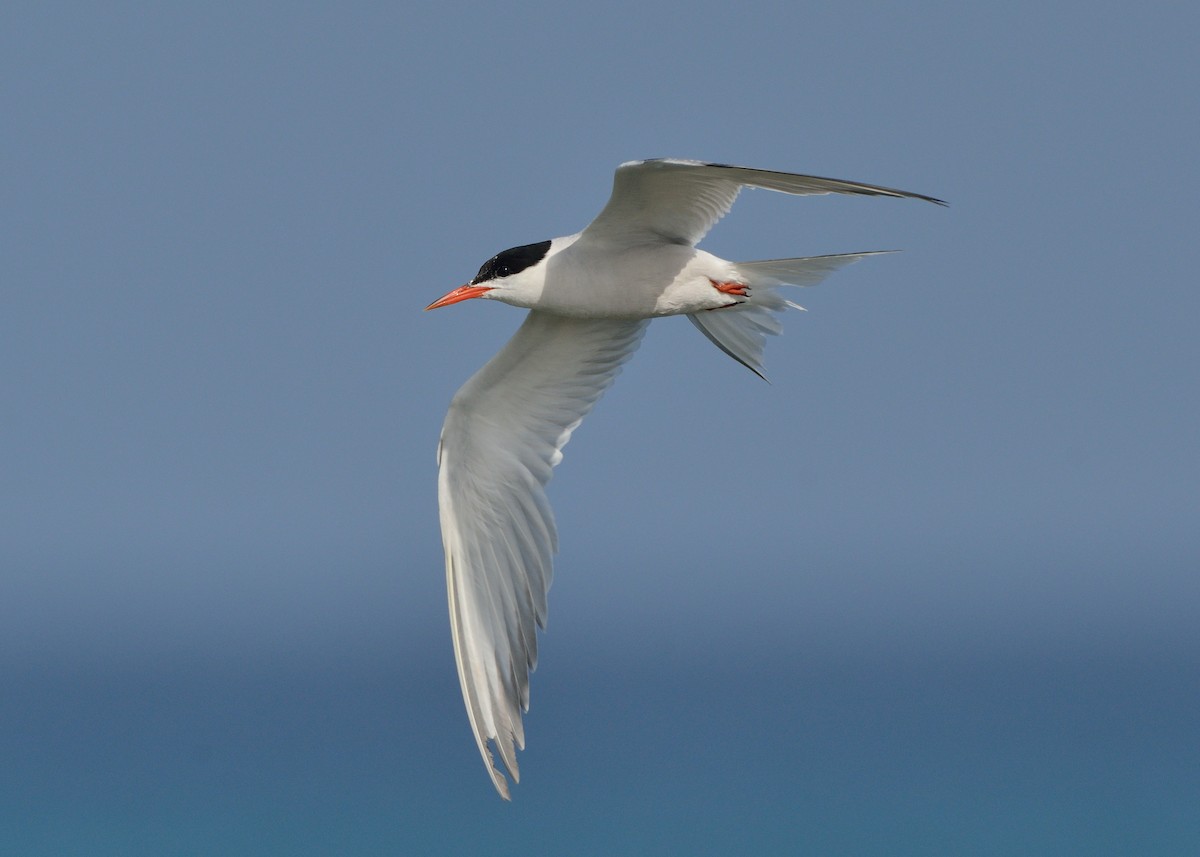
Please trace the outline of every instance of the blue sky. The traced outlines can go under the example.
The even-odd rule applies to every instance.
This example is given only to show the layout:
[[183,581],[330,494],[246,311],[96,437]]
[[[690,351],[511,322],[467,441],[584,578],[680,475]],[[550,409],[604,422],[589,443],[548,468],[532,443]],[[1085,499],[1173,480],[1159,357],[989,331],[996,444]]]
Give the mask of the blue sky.
[[562,540],[544,650],[561,666],[603,656],[653,661],[659,651],[703,662],[762,645],[861,658],[1150,651],[1195,658],[1200,581],[1196,239],[1196,12],[1181,4],[840,4],[835,7],[526,4],[520,11],[467,4],[10,4],[0,31],[3,138],[0,509],[0,660],[337,659],[399,651],[414,664],[439,657],[450,671],[433,449],[449,397],[517,328],[520,312],[494,303],[420,311],[502,248],[577,231],[604,205],[615,165],[632,157],[689,157],[885,184],[948,199],[948,210],[909,201],[746,194],[702,246],[735,260],[894,248],[905,252],[862,262],[807,291],[768,354],[768,385],[719,353],[682,319],[655,322],[640,352],[572,441],[551,488]]
[[1085,15],[1067,5],[986,10],[933,5],[679,15],[662,7],[584,11],[551,5],[525,15],[431,4],[400,10],[262,4],[188,9],[17,7],[6,27],[6,300],[1,347],[6,374],[3,631],[8,651],[56,646],[58,636],[135,648],[161,635],[201,649],[261,633],[290,647],[311,634],[443,633],[432,449],[449,396],[513,331],[519,313],[492,304],[419,312],[500,248],[578,230],[604,203],[615,164],[639,156],[694,157],[891,184],[949,199],[948,211],[908,202],[747,194],[704,245],[733,259],[899,248],[905,253],[861,263],[798,297],[811,312],[792,315],[769,353],[770,386],[755,380],[676,319],[655,324],[642,351],[576,437],[551,490],[563,533],[553,624],[656,623],[662,610],[721,614],[731,634],[751,616],[812,626],[806,604],[837,611],[852,623],[995,642],[994,635],[1194,638],[1188,608],[1197,598],[1197,360],[1192,214],[1195,71],[1180,18],[1165,9]]

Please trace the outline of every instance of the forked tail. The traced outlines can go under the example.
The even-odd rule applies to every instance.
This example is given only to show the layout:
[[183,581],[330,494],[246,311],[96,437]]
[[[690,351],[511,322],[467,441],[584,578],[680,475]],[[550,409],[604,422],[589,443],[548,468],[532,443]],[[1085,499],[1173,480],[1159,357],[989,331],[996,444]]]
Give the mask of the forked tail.
[[694,325],[721,350],[766,380],[763,370],[763,355],[767,335],[778,335],[782,330],[782,323],[777,314],[789,307],[804,309],[780,295],[778,287],[783,285],[806,286],[815,285],[836,269],[863,258],[894,251],[874,251],[870,252],[734,263],[739,275],[750,288],[749,299],[735,306],[687,315]]

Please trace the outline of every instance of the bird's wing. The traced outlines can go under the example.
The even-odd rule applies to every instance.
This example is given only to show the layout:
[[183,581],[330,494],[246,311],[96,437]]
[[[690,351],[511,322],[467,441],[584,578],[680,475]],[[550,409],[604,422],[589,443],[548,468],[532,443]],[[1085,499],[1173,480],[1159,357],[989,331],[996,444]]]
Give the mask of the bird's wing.
[[913,198],[944,204],[935,198],[885,187],[827,178],[676,159],[629,161],[617,167],[610,201],[582,234],[580,240],[614,241],[624,243],[664,242],[694,245],[730,209],[742,187],[756,187],[797,195],[816,195],[834,193]]
[[543,627],[557,534],[544,488],[571,434],[637,348],[648,321],[573,319],[532,311],[507,345],[462,387],[451,402],[438,449],[440,518],[446,559],[450,617],[454,647],[463,696],[477,744],[496,789],[508,799],[508,782],[495,765],[487,743],[492,741],[514,782],[520,779],[514,750],[525,747],[521,713],[529,708],[529,673],[536,665],[535,625]]

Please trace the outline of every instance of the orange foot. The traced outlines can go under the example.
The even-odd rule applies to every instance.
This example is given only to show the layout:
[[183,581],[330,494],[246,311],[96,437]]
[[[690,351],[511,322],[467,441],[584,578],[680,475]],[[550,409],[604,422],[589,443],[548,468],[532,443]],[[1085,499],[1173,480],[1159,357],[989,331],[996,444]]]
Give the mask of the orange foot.
[[719,282],[710,278],[709,279],[714,288],[723,293],[743,297],[749,297],[749,288],[746,284],[734,282]]

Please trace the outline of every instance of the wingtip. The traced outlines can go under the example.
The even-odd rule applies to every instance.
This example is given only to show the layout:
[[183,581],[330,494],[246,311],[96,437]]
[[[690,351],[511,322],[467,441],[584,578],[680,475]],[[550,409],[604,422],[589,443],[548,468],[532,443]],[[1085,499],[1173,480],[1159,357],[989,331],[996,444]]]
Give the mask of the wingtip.
[[948,207],[948,203],[941,199],[927,195],[908,191],[904,191],[887,188],[880,188],[880,192],[872,194],[878,196],[890,196],[894,198],[907,199],[913,199],[932,203],[942,207]]
[[930,196],[921,194],[910,194],[911,197],[932,203],[942,207],[949,207],[949,203],[944,200]]
[[485,759],[484,759],[490,778],[495,789],[501,798],[506,801],[511,801],[511,796],[507,778],[503,774],[496,765],[490,749],[487,749]]

